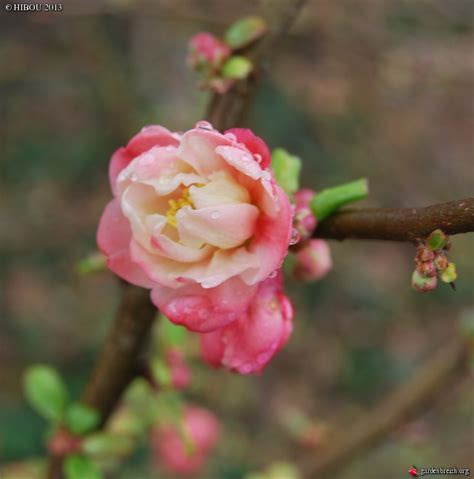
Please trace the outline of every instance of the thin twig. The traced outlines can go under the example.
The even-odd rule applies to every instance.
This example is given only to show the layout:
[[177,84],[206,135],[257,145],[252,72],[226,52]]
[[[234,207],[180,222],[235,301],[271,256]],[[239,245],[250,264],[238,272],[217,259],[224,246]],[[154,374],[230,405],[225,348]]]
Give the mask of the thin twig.
[[435,352],[418,370],[414,375],[373,410],[362,415],[353,424],[340,427],[342,432],[332,439],[330,445],[326,450],[322,449],[317,456],[311,458],[301,465],[305,478],[312,479],[328,477],[348,464],[358,452],[377,442],[401,425],[422,406],[436,398],[438,394],[455,375],[462,370],[465,362],[467,348],[461,338],[457,337],[438,348]]
[[418,239],[426,237],[433,231],[438,228],[451,235],[470,232],[474,232],[474,197],[461,200],[453,201],[421,208],[376,209],[349,209],[340,211],[318,225],[315,236],[322,238],[342,240],[347,239],[366,239],[414,242]]

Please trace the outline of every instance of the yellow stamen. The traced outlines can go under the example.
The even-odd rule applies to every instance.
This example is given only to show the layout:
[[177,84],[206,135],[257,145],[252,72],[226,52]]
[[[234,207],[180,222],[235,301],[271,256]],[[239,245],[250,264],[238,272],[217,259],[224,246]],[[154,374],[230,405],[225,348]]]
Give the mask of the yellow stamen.
[[182,192],[182,196],[176,200],[172,199],[167,202],[170,206],[166,213],[166,220],[168,224],[172,226],[177,227],[176,214],[181,208],[185,206],[189,206],[194,209],[195,207],[193,202],[189,194],[189,188],[185,187]]

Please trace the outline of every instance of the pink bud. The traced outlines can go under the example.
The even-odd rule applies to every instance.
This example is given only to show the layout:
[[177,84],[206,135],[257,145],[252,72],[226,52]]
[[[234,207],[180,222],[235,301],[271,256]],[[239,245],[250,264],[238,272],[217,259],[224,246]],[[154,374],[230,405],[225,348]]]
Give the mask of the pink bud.
[[423,276],[415,269],[412,276],[412,287],[416,290],[422,292],[427,292],[435,289],[437,285],[437,276],[431,277],[427,277]]
[[420,274],[422,276],[429,277],[433,277],[437,275],[437,269],[433,261],[425,261],[427,262],[422,262],[417,265],[417,270]]
[[302,240],[308,239],[314,231],[316,227],[317,222],[316,218],[308,207],[302,207],[296,206],[294,219],[293,222],[294,226],[300,234]]
[[191,372],[181,351],[175,348],[174,348],[167,351],[166,356],[166,361],[170,371],[171,377],[171,382],[174,388],[178,390],[184,389],[190,384],[191,380]]
[[308,188],[303,188],[299,190],[294,194],[294,198],[296,205],[297,208],[302,208],[306,207],[309,208],[309,205],[316,193],[312,190]]
[[215,36],[207,32],[201,32],[191,37],[189,44],[189,50],[188,63],[194,68],[199,68],[204,66],[219,67],[223,61],[230,57],[231,51],[227,44]]
[[424,245],[421,245],[417,247],[417,253],[415,258],[415,262],[421,262],[432,261],[435,257],[435,253]]
[[219,422],[215,415],[206,409],[195,407],[186,407],[182,423],[182,429],[175,424],[161,424],[154,427],[151,433],[151,445],[153,466],[157,468],[161,467],[172,473],[192,475],[202,468],[209,454],[216,444],[219,437]]
[[297,279],[305,281],[313,281],[323,278],[332,268],[332,260],[329,246],[326,241],[318,239],[313,239],[305,242],[300,250],[295,253],[296,261],[296,265],[293,273]]
[[435,253],[434,265],[439,272],[443,271],[448,267],[449,263],[449,262],[444,252],[440,251]]

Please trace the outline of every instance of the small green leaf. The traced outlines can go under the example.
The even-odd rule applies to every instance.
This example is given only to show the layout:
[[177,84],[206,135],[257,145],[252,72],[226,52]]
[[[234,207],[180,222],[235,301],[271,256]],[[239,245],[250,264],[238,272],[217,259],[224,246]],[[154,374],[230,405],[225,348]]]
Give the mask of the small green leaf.
[[102,474],[95,464],[89,459],[81,455],[71,455],[66,458],[64,464],[63,469],[66,479],[103,479],[104,476]]
[[82,275],[86,275],[96,273],[102,271],[106,269],[106,258],[101,252],[95,252],[90,254],[76,263],[76,270],[78,274]]
[[168,366],[165,363],[165,362],[159,359],[153,359],[150,363],[150,367],[153,378],[160,386],[165,387],[170,386],[172,381],[171,378],[171,373]]
[[253,66],[250,60],[245,57],[241,56],[233,56],[224,63],[222,68],[221,73],[224,78],[235,79],[233,80],[245,79],[249,75],[252,70]]
[[188,336],[187,330],[182,326],[176,325],[174,324],[166,318],[162,316],[159,326],[159,334],[166,346],[180,346],[184,344]]
[[132,437],[108,432],[100,432],[86,437],[82,444],[82,451],[86,454],[98,458],[108,458],[120,456],[125,456],[132,452],[134,448],[134,441]]
[[227,44],[233,49],[239,49],[249,45],[264,35],[267,30],[265,20],[260,17],[255,16],[249,17],[240,20],[231,25],[225,34],[224,39]]
[[27,399],[33,408],[43,417],[51,421],[57,422],[61,420],[64,414],[68,399],[68,393],[65,385],[61,377],[55,369],[47,365],[40,364],[29,367],[24,376],[24,389]]
[[435,251],[441,249],[446,246],[448,242],[448,237],[442,230],[438,229],[434,231],[427,237],[426,243],[430,250]]
[[97,411],[84,404],[78,403],[74,403],[66,409],[65,421],[68,428],[73,434],[82,435],[94,430],[98,425],[100,421],[100,416]]
[[273,149],[272,156],[272,168],[274,172],[277,183],[285,190],[287,194],[292,194],[298,190],[299,186],[299,179],[301,168],[301,161],[299,157],[290,154],[289,152],[282,148]]
[[322,221],[328,217],[344,205],[366,198],[368,194],[368,184],[366,179],[363,178],[358,180],[323,190],[315,195],[310,204],[312,210],[318,221]]

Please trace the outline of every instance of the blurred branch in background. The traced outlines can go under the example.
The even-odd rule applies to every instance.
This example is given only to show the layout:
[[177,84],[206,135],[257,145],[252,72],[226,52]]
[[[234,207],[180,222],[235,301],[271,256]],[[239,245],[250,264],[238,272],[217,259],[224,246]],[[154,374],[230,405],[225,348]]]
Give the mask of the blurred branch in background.
[[438,228],[450,235],[470,232],[474,232],[474,198],[463,199],[421,208],[375,209],[349,209],[338,212],[320,224],[317,229],[316,236],[322,238],[343,240],[344,239],[366,239],[400,241],[415,241],[425,237]]
[[339,433],[332,437],[327,449],[321,449],[316,456],[307,460],[302,466],[305,478],[328,477],[328,474],[333,474],[341,469],[351,461],[359,451],[372,445],[398,428],[413,414],[421,407],[436,400],[440,392],[444,390],[448,382],[454,379],[466,364],[467,346],[465,341],[460,337],[456,337],[445,343],[434,352],[410,379],[372,410],[358,418],[353,425],[342,424],[338,426]]

